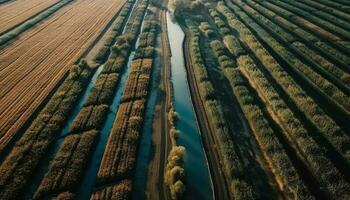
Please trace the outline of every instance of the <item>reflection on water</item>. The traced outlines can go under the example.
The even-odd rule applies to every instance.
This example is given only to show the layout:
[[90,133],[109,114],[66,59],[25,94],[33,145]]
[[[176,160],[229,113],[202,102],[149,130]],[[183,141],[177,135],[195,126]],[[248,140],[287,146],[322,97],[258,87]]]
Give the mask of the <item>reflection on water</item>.
[[197,122],[193,106],[187,81],[186,71],[184,62],[182,46],[184,38],[184,34],[179,25],[171,21],[169,13],[167,19],[168,32],[172,56],[171,59],[171,77],[174,89],[174,104],[176,112],[179,114],[179,119],[177,123],[177,127],[180,132],[179,136],[177,140],[178,145],[184,146],[186,148],[185,163],[185,169],[186,177],[185,179],[186,191],[184,195],[184,199],[192,200],[195,199],[208,200],[213,199],[213,193],[211,180],[208,165],[201,138],[201,134]]

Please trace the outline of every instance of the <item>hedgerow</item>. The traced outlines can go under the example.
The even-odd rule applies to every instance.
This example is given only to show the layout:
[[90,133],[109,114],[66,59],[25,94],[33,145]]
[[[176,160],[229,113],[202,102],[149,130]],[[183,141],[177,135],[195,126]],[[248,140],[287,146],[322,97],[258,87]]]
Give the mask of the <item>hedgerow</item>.
[[69,75],[55,93],[44,108],[38,115],[16,144],[0,166],[0,186],[1,188],[0,195],[2,199],[12,199],[17,197],[29,181],[35,170],[48,149],[48,148],[63,125],[82,91],[84,86],[90,78],[91,70],[86,64],[86,62],[79,63],[79,69],[75,69],[70,72],[75,74],[73,75]]

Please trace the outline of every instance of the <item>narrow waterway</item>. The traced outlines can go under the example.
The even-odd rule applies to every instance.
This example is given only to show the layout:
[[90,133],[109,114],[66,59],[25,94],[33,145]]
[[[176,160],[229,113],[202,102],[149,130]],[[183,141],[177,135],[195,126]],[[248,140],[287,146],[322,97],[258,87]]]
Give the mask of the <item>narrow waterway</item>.
[[[143,127],[143,129],[140,140],[139,145],[136,162],[134,179],[133,180],[133,186],[132,197],[131,199],[135,200],[146,199],[146,191],[147,179],[148,167],[151,156],[152,150],[152,139],[154,112],[155,107],[157,100],[159,83],[161,74],[161,59],[158,49],[155,54],[152,71],[151,79],[150,92],[148,98],[146,107],[145,120]],[[158,48],[160,43],[159,38],[157,38],[157,46]]]
[[[135,53],[136,48],[134,48],[130,54],[128,59],[126,68],[126,72],[123,72],[115,92],[115,96],[114,97],[108,113],[107,118],[100,133],[100,135],[92,157],[88,164],[86,172],[77,194],[78,194],[79,199],[85,200],[89,199],[92,193],[99,168],[103,155],[109,135],[114,123],[117,114],[121,99],[129,73],[131,70],[131,66]],[[138,37],[134,46],[137,47],[139,43],[139,37]],[[141,32],[144,24],[144,20],[142,20],[140,31]],[[147,7],[143,19],[147,15]],[[123,29],[123,35],[126,31],[126,29]],[[134,6],[137,4],[137,0],[136,3]]]
[[214,199],[213,188],[207,160],[202,142],[201,136],[192,102],[188,84],[183,52],[183,48],[184,34],[179,25],[172,21],[169,13],[167,13],[167,20],[168,34],[172,56],[171,59],[171,80],[173,84],[174,94],[174,102],[175,110],[178,114],[179,118],[177,122],[177,128],[180,132],[177,140],[177,144],[186,147],[186,152],[184,160],[186,177],[185,180],[186,190],[184,195],[184,199],[191,200],[196,199],[207,200]]
[[[97,173],[98,168],[104,151],[105,144],[107,140],[108,136],[113,124],[114,120],[119,104],[121,96],[130,67],[133,56],[135,52],[133,50],[130,55],[128,60],[127,69],[127,73],[123,73],[121,77],[118,85],[116,89],[115,95],[106,120],[101,132],[94,152],[92,161],[88,166],[86,175],[84,178],[83,183],[79,189],[78,193],[79,199],[89,199]],[[24,199],[31,199],[35,193],[44,176],[48,169],[50,163],[55,157],[64,139],[64,137],[68,135],[71,127],[75,118],[83,107],[98,77],[103,70],[104,64],[102,64],[92,73],[94,73],[90,81],[80,97],[76,106],[69,115],[65,124],[61,130],[56,141],[54,143],[51,148],[49,148],[47,155],[39,166],[35,173],[30,185],[25,191],[23,195]],[[126,31],[127,24],[128,24],[134,10],[138,3],[138,0],[135,0],[131,10],[125,23],[122,32],[123,35]],[[136,44],[138,44],[138,39]]]

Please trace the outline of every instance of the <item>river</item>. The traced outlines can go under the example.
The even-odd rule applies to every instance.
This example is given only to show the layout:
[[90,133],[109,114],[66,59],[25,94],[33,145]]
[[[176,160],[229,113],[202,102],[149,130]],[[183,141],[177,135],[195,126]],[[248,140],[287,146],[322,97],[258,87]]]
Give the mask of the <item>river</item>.
[[185,180],[186,190],[184,195],[184,199],[192,200],[195,199],[207,200],[214,199],[212,179],[210,175],[208,162],[206,156],[203,145],[201,135],[193,106],[186,73],[183,51],[184,33],[178,24],[172,21],[169,13],[167,13],[167,20],[168,34],[172,56],[171,57],[171,80],[173,84],[174,100],[175,111],[178,113],[179,119],[177,122],[177,128],[180,132],[177,140],[177,144],[186,147],[186,152],[184,160],[185,170],[186,175]]

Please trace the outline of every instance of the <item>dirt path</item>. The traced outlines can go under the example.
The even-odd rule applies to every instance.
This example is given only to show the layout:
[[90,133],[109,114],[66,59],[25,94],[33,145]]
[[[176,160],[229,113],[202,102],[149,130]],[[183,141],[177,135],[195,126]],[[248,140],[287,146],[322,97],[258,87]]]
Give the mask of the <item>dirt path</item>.
[[219,145],[216,144],[215,134],[214,129],[211,125],[210,120],[207,115],[205,111],[205,106],[204,102],[201,98],[199,93],[199,89],[195,78],[189,53],[190,34],[188,30],[182,27],[185,33],[184,51],[186,67],[187,74],[188,78],[188,82],[190,87],[191,95],[194,105],[195,110],[202,136],[204,146],[208,160],[212,179],[213,182],[215,198],[220,200],[231,199],[229,192],[229,184],[224,177],[224,173],[221,164],[223,159],[217,148]]
[[159,18],[161,22],[161,51],[163,59],[162,60],[162,69],[160,85],[160,93],[156,107],[154,116],[153,125],[153,133],[152,137],[153,149],[153,158],[149,165],[148,177],[147,186],[147,198],[154,200],[165,199],[169,199],[169,195],[165,186],[163,182],[164,178],[164,174],[167,158],[168,153],[170,149],[170,143],[168,135],[169,130],[168,129],[167,112],[169,107],[171,103],[170,68],[170,58],[171,54],[168,40],[166,20],[166,10],[162,8],[159,12]]
[[35,28],[24,33],[14,42],[0,51],[0,126],[0,152],[12,137],[30,117],[38,107],[62,78],[67,71],[96,39],[103,29],[119,10],[125,1],[107,0],[78,0],[73,3],[63,8],[52,17]]
[[1,6],[0,7],[0,34],[6,31],[23,22],[33,16],[46,9],[56,3],[60,1],[58,0],[17,0]]

